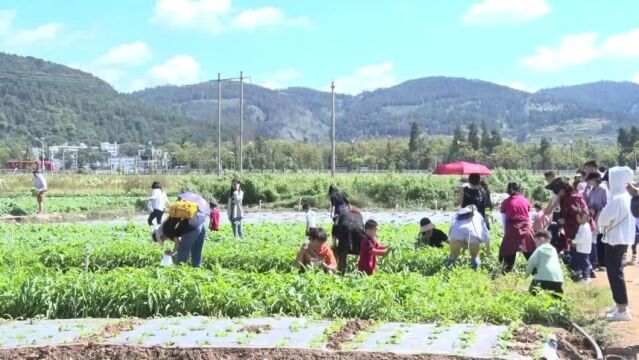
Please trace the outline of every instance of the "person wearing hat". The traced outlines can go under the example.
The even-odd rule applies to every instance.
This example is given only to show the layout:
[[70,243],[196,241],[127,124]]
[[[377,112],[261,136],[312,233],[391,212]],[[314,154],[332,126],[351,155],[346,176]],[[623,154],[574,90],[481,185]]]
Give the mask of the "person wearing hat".
[[422,218],[420,221],[420,231],[417,237],[416,247],[423,247],[427,246],[441,248],[443,245],[443,243],[448,241],[448,236],[442,231],[436,228],[429,218]]
[[518,252],[522,252],[527,259],[531,256],[535,249],[534,237],[530,219],[530,213],[531,205],[527,198],[522,195],[522,190],[520,184],[516,182],[510,182],[507,186],[507,192],[509,197],[504,200],[501,205],[501,210],[504,226],[504,236],[500,247],[499,256],[499,260],[507,273],[513,270]]
[[608,188],[602,184],[602,178],[599,172],[595,171],[588,174],[586,178],[588,185],[583,194],[593,219],[595,223],[595,227],[593,233],[593,244],[597,244],[592,249],[590,261],[593,268],[603,268],[605,265],[605,248],[604,244],[601,240],[602,235],[599,232],[597,227],[599,214],[606,205],[608,201]]

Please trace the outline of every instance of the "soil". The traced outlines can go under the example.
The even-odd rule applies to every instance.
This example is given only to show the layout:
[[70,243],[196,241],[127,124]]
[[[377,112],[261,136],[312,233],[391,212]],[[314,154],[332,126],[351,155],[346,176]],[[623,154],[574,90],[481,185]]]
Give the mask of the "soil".
[[106,339],[115,337],[121,333],[121,332],[133,330],[136,326],[140,325],[140,321],[137,319],[126,319],[118,322],[107,324],[99,333],[86,337],[78,339],[77,342],[82,344],[87,343],[98,343]]
[[89,345],[71,345],[52,347],[0,349],[0,359],[19,359],[34,360],[38,359],[57,360],[79,359],[86,360],[102,360],[106,359],[131,360],[162,360],[169,359],[190,360],[253,359],[257,360],[270,359],[327,360],[446,360],[463,359],[456,356],[428,355],[401,355],[389,353],[348,352],[317,350],[285,349],[233,348],[173,348],[126,346]]
[[596,359],[596,352],[591,346],[587,339],[577,332],[571,332],[564,329],[554,329],[554,333],[556,334],[558,342],[558,347],[557,352],[560,359],[579,360],[587,360]]
[[371,320],[353,319],[354,320],[349,320],[342,326],[340,330],[330,335],[328,339],[327,348],[333,350],[340,350],[343,344],[348,342],[355,338],[355,337],[359,332],[364,331],[373,325],[375,323]]
[[515,331],[514,336],[516,343],[510,346],[509,345],[509,349],[516,352],[521,355],[526,356],[530,356],[534,354],[543,340],[543,336],[536,328],[529,326],[525,326]]
[[247,325],[239,329],[240,332],[252,333],[255,334],[260,334],[264,332],[268,331],[272,329],[272,327],[269,323],[264,325]]

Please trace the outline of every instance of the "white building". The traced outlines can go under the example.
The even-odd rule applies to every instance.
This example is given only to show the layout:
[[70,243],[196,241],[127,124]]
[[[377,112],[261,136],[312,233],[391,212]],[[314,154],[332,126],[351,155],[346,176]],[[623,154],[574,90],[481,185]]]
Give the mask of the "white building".
[[119,145],[117,142],[113,143],[105,142],[101,142],[100,145],[100,150],[104,152],[108,152],[111,157],[117,157],[119,153]]

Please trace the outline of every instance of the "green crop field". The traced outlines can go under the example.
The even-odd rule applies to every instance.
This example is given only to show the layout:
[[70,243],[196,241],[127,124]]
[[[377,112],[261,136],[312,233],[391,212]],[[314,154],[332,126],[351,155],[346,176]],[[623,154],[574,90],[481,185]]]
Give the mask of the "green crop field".
[[162,247],[149,241],[148,227],[129,224],[121,226],[91,225],[3,225],[0,230],[0,316],[7,318],[32,318],[121,317],[128,316],[147,317],[192,314],[219,316],[291,315],[325,318],[368,318],[392,321],[429,322],[469,321],[509,324],[514,322],[564,324],[572,319],[588,325],[594,320],[584,310],[609,302],[608,295],[595,290],[569,285],[566,300],[558,300],[546,295],[532,296],[527,293],[528,280],[519,272],[503,276],[495,259],[500,231],[493,232],[492,255],[485,254],[481,271],[474,271],[463,264],[451,270],[443,267],[447,254],[447,249],[413,249],[417,225],[382,225],[379,239],[399,250],[380,261],[380,271],[371,278],[355,273],[352,263],[346,276],[331,275],[313,271],[301,274],[291,266],[295,253],[304,239],[302,226],[264,223],[246,226],[247,238],[234,240],[228,230],[209,235],[204,247],[203,268],[195,269],[188,266],[159,267]]
[[[143,209],[145,205],[144,198],[148,196],[150,184],[156,180],[160,181],[171,197],[183,189],[197,192],[208,198],[217,200],[224,204],[227,200],[230,183],[233,178],[241,179],[244,192],[244,205],[251,206],[262,204],[267,207],[291,209],[299,205],[300,201],[309,202],[312,206],[328,208],[327,190],[330,184],[336,184],[348,195],[354,205],[373,208],[450,209],[457,206],[459,177],[416,174],[345,174],[332,178],[328,175],[304,173],[276,174],[249,173],[241,175],[226,175],[219,177],[208,175],[184,175],[180,176],[152,175],[48,175],[49,194],[46,208],[48,212],[72,213],[76,212],[127,211]],[[31,194],[32,178],[26,175],[5,175],[0,177],[0,214],[32,214],[36,208],[35,199]],[[536,200],[547,200],[548,194],[543,188],[543,178],[524,171],[496,170],[492,176],[485,178],[492,192],[503,193],[509,181],[516,180],[523,184],[527,196]]]

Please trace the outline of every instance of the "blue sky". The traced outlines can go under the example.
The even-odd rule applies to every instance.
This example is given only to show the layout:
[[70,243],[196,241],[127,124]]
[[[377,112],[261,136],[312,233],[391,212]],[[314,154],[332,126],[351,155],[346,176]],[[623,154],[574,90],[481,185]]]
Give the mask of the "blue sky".
[[338,92],[356,93],[380,87],[388,87],[413,78],[442,75],[482,79],[530,91],[547,87],[606,80],[639,82],[639,0],[598,1],[592,0],[374,0],[106,0],[0,0],[0,49],[5,52],[34,56],[88,71],[108,81],[118,90],[130,91],[163,84],[187,84],[214,78],[219,71],[224,76],[238,76],[240,70],[251,77],[250,82],[276,88],[300,85],[328,91],[331,80],[335,80]]

